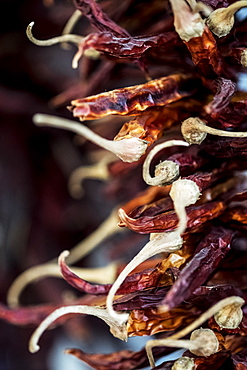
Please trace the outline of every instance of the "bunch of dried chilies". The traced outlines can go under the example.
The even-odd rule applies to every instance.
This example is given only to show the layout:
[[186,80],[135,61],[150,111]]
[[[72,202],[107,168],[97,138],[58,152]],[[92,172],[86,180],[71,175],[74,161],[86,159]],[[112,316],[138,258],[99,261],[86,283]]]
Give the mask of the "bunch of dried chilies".
[[[113,140],[105,139],[79,121],[38,113],[32,118],[36,125],[67,129],[106,149],[99,162],[91,166],[79,168],[72,173],[69,183],[72,195],[80,193],[83,180],[87,177],[112,182],[115,178],[126,184],[126,193],[131,186],[131,179],[142,173],[143,180],[148,186],[132,199],[113,210],[108,219],[93,233],[70,251],[61,252],[58,263],[53,261],[31,268],[18,277],[9,290],[8,301],[10,308],[1,307],[0,316],[10,322],[21,325],[26,324],[38,325],[29,342],[30,352],[39,351],[38,342],[44,331],[60,317],[59,323],[67,319],[66,314],[77,313],[96,316],[107,324],[115,337],[125,341],[129,337],[159,334],[157,339],[147,340],[146,348],[138,352],[126,351],[110,354],[89,354],[77,349],[66,350],[95,369],[139,369],[150,364],[151,368],[164,369],[247,369],[247,363],[247,300],[246,238],[247,210],[246,206],[247,194],[246,178],[247,134],[246,129],[247,93],[238,90],[239,73],[247,67],[246,23],[235,20],[235,13],[247,5],[247,1],[207,0],[197,2],[193,0],[153,0],[148,3],[134,0],[125,1],[114,14],[114,1],[74,0],[75,12],[67,24],[62,35],[49,40],[39,40],[33,36],[33,22],[27,27],[27,35],[33,43],[43,46],[72,43],[78,48],[72,63],[75,68],[84,62],[84,75],[90,68],[90,62],[101,64],[98,74],[109,74],[114,65],[131,66],[131,71],[140,68],[142,75],[142,83],[92,95],[96,83],[93,73],[85,84],[84,97],[71,96],[71,90],[60,95],[59,102],[73,98],[68,109],[81,121],[100,119],[106,131],[116,115],[129,117]],[[150,234],[150,240],[125,267],[113,262],[105,267],[87,270],[71,266],[86,255],[103,240],[126,227],[140,234]],[[20,307],[19,297],[26,284],[47,276],[63,277],[70,285],[84,293],[79,300],[57,306]],[[72,29],[82,16],[86,17],[94,31],[83,37],[72,33]],[[180,358],[155,367],[155,360],[176,348],[187,349]],[[107,14],[117,18],[117,24]]]

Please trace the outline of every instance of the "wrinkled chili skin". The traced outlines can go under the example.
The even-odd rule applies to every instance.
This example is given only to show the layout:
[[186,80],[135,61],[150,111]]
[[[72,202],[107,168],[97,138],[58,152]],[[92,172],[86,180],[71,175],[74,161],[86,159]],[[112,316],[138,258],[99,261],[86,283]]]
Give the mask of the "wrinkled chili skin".
[[231,100],[232,95],[235,93],[236,87],[236,83],[228,79],[222,78],[218,78],[216,81],[216,89],[217,89],[212,101],[208,104],[205,108],[206,113],[213,119],[216,120],[220,116],[221,112],[225,110],[229,104]]
[[114,139],[115,140],[126,138],[137,137],[143,140],[147,141],[151,144],[160,139],[165,131],[166,133],[168,129],[174,125],[180,124],[183,120],[191,116],[191,111],[199,111],[200,105],[195,99],[188,97],[189,98],[184,98],[160,107],[156,106],[148,108],[141,114],[137,116],[133,119],[129,121],[124,123],[124,124]]
[[197,307],[202,310],[206,310],[222,299],[226,298],[230,296],[239,296],[245,299],[247,298],[246,294],[239,288],[229,284],[217,284],[212,282],[214,281],[209,280],[208,285],[203,285],[195,289],[186,302],[187,302]]
[[154,80],[141,85],[123,88],[81,99],[73,100],[69,109],[73,112],[73,116],[85,120],[98,119],[113,114],[125,116],[126,115],[139,115],[148,108],[155,106],[163,106],[171,103],[189,95],[194,92],[197,81],[196,78],[192,80],[190,75],[187,76],[183,74],[175,74],[169,76]]
[[[177,227],[178,223],[178,218],[175,211],[171,211],[152,217],[141,217],[137,219],[128,218],[127,216],[124,220],[121,216],[121,222],[118,226],[126,226],[130,229],[137,232],[142,234],[169,231],[173,231]],[[219,216],[224,211],[225,207],[224,203],[219,201],[215,201],[204,204],[200,206],[191,206],[187,208],[187,215],[188,219],[187,226],[187,231],[195,231],[202,225],[206,222],[210,220]]]
[[173,47],[180,42],[177,33],[172,31],[167,33],[150,36],[124,37],[116,36],[110,32],[92,33],[85,37],[79,47],[81,49],[82,53],[86,50],[92,48],[98,51],[106,54],[110,56],[120,58],[137,59],[141,58],[148,49],[152,48],[167,47],[171,46]]
[[128,32],[113,21],[104,13],[99,5],[93,0],[74,0],[75,7],[82,12],[82,14],[86,16],[88,18],[90,22],[98,31],[103,32],[110,32],[118,36],[126,37],[130,36]]
[[225,63],[219,52],[215,39],[211,31],[210,31],[206,25],[203,34],[199,37],[195,37],[191,38],[188,42],[185,42],[186,45],[191,54],[192,59],[194,63],[200,70],[203,76],[209,78],[214,78],[218,76],[235,80],[236,76],[233,69]]
[[230,250],[230,246],[233,235],[232,231],[219,228],[210,232],[198,246],[195,251],[195,254],[181,272],[178,278],[169,291],[162,303],[171,309],[175,307],[188,298],[194,290],[204,284],[210,275],[216,268],[220,262]]
[[212,135],[208,135],[204,142],[200,145],[202,149],[213,157],[218,158],[241,158],[242,160],[246,160],[247,154],[247,138],[231,138],[217,137]]
[[[150,268],[127,276],[125,280],[121,285],[116,294],[122,294],[126,295],[136,291],[141,292],[142,290],[157,286],[161,278],[165,279],[164,278],[165,271],[162,267],[162,263],[158,263],[154,268]],[[71,271],[66,264],[65,261],[60,261],[60,267],[61,271],[64,278],[70,285],[82,292],[95,295],[107,295],[112,285],[113,284],[93,284],[81,278]],[[172,279],[167,273],[167,278],[172,284]]]
[[[220,129],[224,129],[237,127],[244,123],[246,118],[245,118],[247,114],[247,99],[239,100],[240,101],[230,102],[228,106],[224,108],[221,112],[217,117],[217,125]],[[231,113],[234,112],[234,114]]]
[[135,309],[131,311],[130,317],[128,321],[128,334],[130,337],[135,336],[152,335],[158,333],[163,333],[161,337],[168,337],[175,329],[176,331],[185,327],[195,320],[202,312],[201,310],[196,307],[192,305],[187,304],[183,304],[178,307],[167,312],[163,312],[156,308]]
[[[147,357],[145,348],[137,352],[132,351],[128,350],[124,350],[117,352],[109,354],[94,354],[86,353],[79,349],[72,349],[66,350],[66,353],[71,354],[81,360],[85,362],[90,366],[97,370],[129,370],[140,369],[149,365]],[[159,358],[172,352],[173,352],[173,349],[168,347],[154,347],[153,352],[155,358]]]

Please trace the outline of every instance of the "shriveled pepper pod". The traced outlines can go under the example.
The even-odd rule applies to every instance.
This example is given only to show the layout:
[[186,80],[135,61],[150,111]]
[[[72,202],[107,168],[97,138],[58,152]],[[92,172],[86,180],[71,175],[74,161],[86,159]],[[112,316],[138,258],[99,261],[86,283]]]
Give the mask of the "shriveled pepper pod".
[[241,322],[243,318],[243,312],[241,308],[245,301],[242,298],[238,297],[240,298],[236,301],[226,306],[225,306],[218,312],[214,315],[214,318],[216,322],[221,328],[228,329],[234,329],[238,328],[238,327]]
[[209,16],[206,22],[209,28],[213,33],[219,37],[223,37],[229,34],[234,25],[235,20],[234,16],[237,11],[244,7],[247,7],[247,1],[238,1],[225,8],[220,8],[213,11]]
[[172,370],[193,370],[195,367],[194,360],[195,359],[184,356],[175,361],[171,369]]
[[206,126],[206,125],[200,118],[196,117],[191,117],[183,121],[183,122],[181,126],[181,132],[185,140],[190,144],[201,144],[208,134],[225,137],[237,137],[241,138],[243,137],[247,137],[247,132],[236,132],[220,130]]
[[[197,80],[191,80],[191,74],[176,73],[171,75],[154,79],[142,84],[115,89],[110,91],[102,92],[98,94],[83,98],[72,100],[71,104],[68,108],[73,114],[73,116],[79,118],[80,121],[98,119],[112,115],[125,116],[138,116],[152,107],[162,107],[177,101],[190,95],[192,91],[195,91],[195,84]],[[118,136],[117,140],[122,140],[122,138]]]

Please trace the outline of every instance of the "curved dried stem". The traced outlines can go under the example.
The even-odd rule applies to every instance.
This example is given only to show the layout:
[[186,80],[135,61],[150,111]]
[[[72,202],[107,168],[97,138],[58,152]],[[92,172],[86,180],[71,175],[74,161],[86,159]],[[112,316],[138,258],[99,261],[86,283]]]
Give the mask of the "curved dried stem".
[[94,164],[86,166],[82,166],[74,170],[70,176],[68,185],[69,191],[72,197],[77,198],[81,198],[84,194],[82,186],[82,182],[86,179],[96,179],[106,181],[110,179],[110,174],[108,169],[108,165],[115,160],[115,156],[107,152],[107,154],[103,156],[101,160]]
[[[31,267],[18,276],[14,281],[10,287],[7,296],[7,302],[10,307],[14,307],[19,306],[20,295],[26,286],[31,283],[49,276],[63,278],[55,258],[47,263]],[[119,220],[118,216],[117,209],[114,209],[107,219],[93,232],[81,242],[71,249],[70,254],[67,259],[67,263],[70,265],[76,262],[84,257],[94,249],[97,245],[110,236],[117,232],[122,232],[125,230],[116,226]],[[104,274],[100,275],[95,275],[95,279],[99,278],[103,280],[95,280],[92,276],[88,276],[86,268],[84,271],[73,267],[73,271],[83,278],[93,282],[103,283],[105,277],[107,278],[106,270],[103,270]],[[106,269],[110,268],[110,277],[112,273],[115,278],[115,273],[116,265],[112,264],[102,269]]]
[[110,326],[110,330],[113,335],[118,338],[122,340],[126,340],[127,336],[127,329],[126,325],[119,325],[119,323],[113,320],[108,314],[106,310],[100,307],[94,307],[82,305],[77,305],[73,306],[68,306],[62,307],[57,309],[48,316],[38,327],[34,332],[31,337],[29,343],[29,351],[32,353],[39,351],[40,347],[38,344],[39,339],[46,329],[55,321],[62,316],[73,313],[78,314],[83,314],[92,315],[97,317],[103,320],[106,324]]
[[228,16],[233,15],[240,9],[244,7],[247,7],[247,1],[243,0],[242,1],[238,1],[232,4],[225,8],[224,9],[225,11]]
[[[28,284],[33,283],[45,278],[50,277],[63,278],[62,274],[58,265],[55,263],[48,262],[43,264],[34,266],[28,269],[18,276],[14,281],[10,287],[8,291],[7,298],[7,303],[11,308],[18,307],[19,305],[20,296],[22,292]],[[112,263],[104,267],[92,268],[83,268],[73,267],[72,271],[77,275],[83,279],[94,283],[98,283],[102,284],[111,283],[115,280],[117,271],[118,263]]]
[[[82,14],[80,10],[76,9],[71,16],[65,26],[62,32],[62,35],[65,35],[70,34],[74,27],[78,21],[82,16]],[[69,48],[69,44],[65,42],[61,44],[61,46],[62,48],[67,49]]]
[[35,114],[33,117],[33,121],[36,125],[40,126],[44,126],[58,128],[68,130],[80,135],[99,146],[113,153],[121,159],[122,161],[131,163],[139,160],[141,156],[145,153],[148,143],[145,141],[138,138],[134,137],[127,139],[123,139],[118,141],[114,141],[108,140],[102,137],[95,133],[87,127],[74,121],[69,120],[54,116],[42,114]]
[[201,325],[207,320],[219,311],[226,306],[232,304],[242,304],[243,300],[241,297],[237,296],[230,296],[232,297],[225,298],[218,302],[213,306],[206,311],[197,319],[192,323],[185,328],[170,337],[170,338],[174,339],[178,339],[188,334],[199,326]]
[[189,144],[199,144],[206,138],[206,134],[208,134],[225,137],[247,137],[247,132],[233,132],[216,129],[208,126],[199,118],[197,117],[191,117],[182,122],[181,131],[184,138]]
[[184,179],[179,179],[173,183],[169,194],[174,202],[174,208],[177,215],[179,219],[179,222],[177,230],[180,235],[185,231],[187,224],[187,216],[185,207],[190,205],[196,203],[199,198],[200,194],[200,190],[196,183],[190,180]]
[[[180,235],[177,231],[173,231],[175,232],[154,234],[154,236],[141,250],[129,263],[122,271],[112,286],[109,292],[107,297],[106,304],[110,316],[121,322],[125,322],[128,318],[128,314],[120,313],[115,312],[113,308],[113,303],[114,297],[118,289],[125,279],[139,264],[158,253],[169,252],[173,252],[181,248],[183,241]],[[120,208],[120,215],[122,210]],[[149,236],[152,237],[152,234]]]
[[49,46],[54,45],[60,43],[69,42],[74,44],[78,47],[84,38],[84,37],[78,35],[68,34],[60,36],[45,40],[39,40],[34,37],[32,33],[32,29],[34,24],[34,22],[31,22],[27,27],[26,32],[27,36],[32,43],[39,46]]
[[235,13],[239,10],[244,7],[247,7],[247,1],[242,0],[244,1],[238,1],[225,8],[221,8],[217,9],[210,14],[207,20],[207,24],[209,28],[213,33],[219,37],[223,37],[229,34],[234,25],[235,20],[234,17]]
[[[181,338],[185,336],[202,324],[207,320],[226,306],[232,304],[242,304],[243,299],[237,296],[233,296],[224,299],[220,301],[213,306],[202,314],[199,318],[185,328],[178,332],[168,338],[159,340],[151,340],[146,343],[146,348],[147,354],[150,364],[151,368],[155,366],[155,363],[154,358],[152,352],[152,348],[156,346],[163,346],[167,345],[166,342],[168,340],[176,340]],[[164,307],[164,308],[166,312],[166,307]],[[162,306],[161,309],[162,311]]]
[[[173,183],[170,194],[174,202],[174,207],[179,219],[179,223],[178,227],[175,231],[171,232],[150,234],[150,240],[122,271],[111,288],[107,296],[106,305],[110,315],[116,319],[118,319],[123,322],[127,318],[126,314],[118,314],[113,309],[113,303],[114,297],[118,289],[130,272],[134,270],[138,265],[156,254],[165,252],[170,253],[175,251],[181,248],[183,243],[181,236],[186,227],[187,221],[187,217],[185,207],[196,202],[198,200],[200,193],[198,186],[192,180],[178,180]],[[120,219],[124,212],[121,208],[119,210]]]
[[[146,347],[147,353],[153,346],[153,342],[157,343],[160,343],[160,345],[165,346],[172,347],[185,348],[189,350],[194,354],[198,356],[203,356],[207,357],[217,352],[219,347],[219,343],[217,338],[213,331],[209,329],[199,329],[192,332],[190,340],[173,339],[169,338],[159,340],[155,340],[147,342]],[[155,363],[153,358],[149,358],[150,364],[151,367],[155,367]]]
[[146,158],[143,165],[143,178],[145,182],[149,185],[156,186],[164,186],[169,184],[173,182],[179,175],[179,166],[174,162],[170,161],[166,161],[162,162],[159,166],[159,174],[154,177],[150,177],[150,166],[153,159],[156,154],[160,151],[166,148],[173,146],[188,146],[187,142],[180,140],[170,140],[157,145],[149,152]]
[[60,270],[58,265],[54,263],[47,263],[36,266],[34,266],[26,270],[17,277],[12,283],[8,291],[7,296],[7,301],[8,305],[12,308],[19,306],[19,302],[20,296],[25,287],[32,282],[35,282],[47,276],[52,277],[62,277]]

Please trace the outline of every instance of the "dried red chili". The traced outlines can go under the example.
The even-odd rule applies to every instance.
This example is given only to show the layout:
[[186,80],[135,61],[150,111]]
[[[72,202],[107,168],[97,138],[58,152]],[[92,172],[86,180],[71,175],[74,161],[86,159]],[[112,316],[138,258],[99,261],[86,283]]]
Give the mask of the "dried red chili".
[[213,99],[205,108],[206,113],[212,118],[217,119],[220,114],[229,104],[232,96],[235,92],[236,88],[236,83],[228,79],[222,78],[218,78],[216,81],[216,86],[217,90],[213,98]]
[[191,54],[192,59],[194,63],[200,70],[202,76],[213,78],[215,75],[223,77],[227,79],[235,77],[233,71],[223,60],[218,49],[217,44],[210,30],[205,25],[204,33],[200,36],[191,38],[189,41],[185,42],[186,45]]
[[211,231],[197,247],[194,255],[181,272],[179,276],[162,302],[168,309],[174,308],[182,302],[186,300],[195,289],[204,284],[210,275],[216,268],[221,260],[225,257],[226,253],[230,250],[230,245],[234,232],[218,228]]
[[[237,91],[236,76],[241,67],[232,63],[232,57],[240,61],[246,45],[243,33],[246,27],[236,27],[233,42],[233,35],[220,40],[212,35],[201,15],[207,17],[211,11],[205,4],[217,8],[229,5],[229,1],[207,0],[204,4],[171,0],[176,34],[171,23],[172,18],[168,3],[163,7],[164,15],[154,25],[151,18],[142,25],[140,19],[148,19],[149,9],[131,1],[120,6],[121,11],[115,10],[118,16],[124,8],[120,22],[137,36],[130,36],[129,32],[110,19],[94,0],[76,0],[75,4],[97,30],[98,34],[90,34],[81,42],[81,52],[92,47],[105,54],[104,58],[111,58],[110,63],[86,61],[81,70],[86,82],[82,95],[94,94],[111,88],[110,83],[105,87],[98,82],[107,71],[113,72],[113,58],[118,58],[116,69],[131,80],[136,73],[132,61],[137,58],[145,71],[151,64],[151,74],[157,79],[145,84],[123,88],[81,99],[74,100],[71,108],[75,117],[82,119],[100,118],[112,114],[137,116],[124,125],[115,138],[116,141],[135,137],[153,143],[163,135],[163,131],[171,129],[165,133],[166,139],[177,138],[180,134],[180,121],[188,117],[203,117],[212,127],[220,126],[224,128],[237,127],[245,123],[246,107],[246,94]],[[174,148],[168,151],[168,160],[180,165],[180,176],[188,176],[184,180],[193,182],[203,194],[197,204],[187,208],[188,221],[187,228],[183,236],[184,242],[183,249],[169,256],[165,255],[162,263],[147,270],[141,265],[139,272],[129,275],[118,290],[114,303],[114,310],[130,311],[129,336],[143,335],[161,332],[174,334],[178,327],[183,327],[194,319],[203,310],[223,297],[233,294],[246,299],[247,280],[245,255],[241,255],[237,232],[234,248],[227,254],[232,236],[238,224],[242,230],[246,227],[246,208],[232,203],[246,200],[246,191],[235,170],[243,170],[246,165],[246,139],[220,139],[209,136],[201,146],[189,148],[183,153],[174,154]],[[168,195],[171,187],[149,189],[125,205],[120,213],[123,224],[140,233],[170,232],[177,227],[178,218],[173,209],[173,204]],[[247,364],[245,351],[240,355],[246,340],[246,307],[243,307],[244,317],[237,331],[243,338],[239,339],[235,331],[228,336],[223,335],[219,352],[207,358],[193,356],[197,369],[217,368],[230,365],[238,369]],[[145,362],[140,362],[140,354],[135,358],[133,353],[114,355],[87,355],[80,351],[74,351],[75,355],[82,358],[97,369],[120,369],[142,366]],[[136,185],[142,159],[132,166],[120,166],[116,163],[110,166],[111,174],[124,183],[131,183],[131,192],[140,191],[144,187]],[[65,277],[73,286],[93,295],[106,294],[112,285],[93,285],[73,274],[62,260],[61,268]],[[46,309],[42,307],[35,317],[33,310],[25,311],[9,311],[3,308],[2,314],[5,319],[17,323],[40,320]],[[105,297],[85,296],[86,304],[105,305]],[[181,306],[166,313],[157,312],[162,301],[169,307]],[[157,14],[160,6],[157,1],[149,3],[151,14]],[[100,67],[97,76],[92,76],[93,63]],[[102,1],[101,5],[107,10],[111,2]],[[218,331],[211,318],[207,324]],[[165,369],[174,365],[171,361],[163,365]],[[123,86],[123,82],[115,79],[115,85]],[[124,68],[119,58],[126,58]],[[139,16],[131,17],[132,10]],[[126,195],[121,193],[122,199],[126,200]],[[227,230],[220,227],[224,222]],[[105,120],[103,124],[107,131],[107,124]],[[199,239],[203,240],[196,249]],[[147,36],[141,34],[144,28]],[[171,47],[168,52],[164,45]],[[152,30],[158,30],[154,36]],[[133,84],[139,82],[134,78]],[[185,33],[188,25],[189,33]],[[131,61],[131,66],[126,65]]]
[[[119,216],[121,221],[120,226],[126,226],[132,230],[144,234],[149,233],[153,233],[165,231],[172,231],[177,227],[178,221],[177,215],[174,211],[170,211],[153,217],[149,216],[141,217],[137,219],[134,219],[130,217],[123,212],[121,212]],[[193,231],[198,229],[203,223],[208,221],[219,216],[223,212],[225,208],[223,202],[217,201],[198,206],[191,206],[187,208],[187,215],[188,219],[187,226],[187,231]]]
[[[157,286],[160,281],[169,265],[170,264],[165,261],[159,263],[153,268],[151,268],[129,275],[118,290],[116,294],[128,294],[137,291],[141,291],[148,288]],[[71,271],[66,264],[63,256],[61,254],[60,259],[60,268],[63,275],[66,281],[75,288],[81,291],[89,294],[100,295],[106,295],[109,291],[112,285],[113,284],[93,284],[84,280]]]
[[218,138],[210,135],[206,139],[201,145],[202,149],[209,153],[212,156],[216,158],[228,158],[241,157],[242,160],[245,160],[247,155],[247,139],[245,138]]
[[170,332],[176,329],[184,327],[194,321],[194,319],[199,316],[201,312],[198,308],[188,305],[183,305],[183,307],[176,308],[164,313],[159,313],[156,308],[151,309],[133,310],[131,313],[128,325],[128,333],[130,337],[135,336],[152,335],[156,333],[163,332]]
[[70,110],[72,110],[74,117],[78,117],[82,120],[88,120],[100,118],[113,114],[123,115],[137,115],[149,108],[155,106],[163,106],[171,103],[191,94],[191,91],[194,91],[195,87],[190,75],[176,74],[147,82],[146,84],[123,88],[100,94],[82,99],[72,100]]
[[[79,349],[69,349],[64,352],[72,355],[85,362],[92,367],[97,370],[129,370],[140,369],[148,365],[148,361],[145,349],[136,352],[128,350],[123,350],[118,352],[107,354],[92,354],[86,353]],[[163,356],[172,352],[171,348],[158,347],[153,350],[154,354],[157,358]]]
[[100,52],[102,52],[113,57],[122,58],[130,58],[137,59],[141,58],[146,51],[151,48],[156,47],[162,47],[171,45],[173,46],[177,44],[179,40],[178,35],[174,32],[169,32],[162,34],[147,36],[126,37],[115,35],[111,32],[103,32],[99,33],[92,33],[85,37],[82,42],[79,46],[79,49],[82,55],[88,49],[92,48]]
[[81,11],[83,15],[84,15],[89,19],[91,23],[98,31],[103,32],[110,32],[116,35],[121,36],[129,37],[129,33],[124,29],[118,25],[113,21],[104,13],[99,5],[93,0],[75,0],[75,4],[77,9]]

